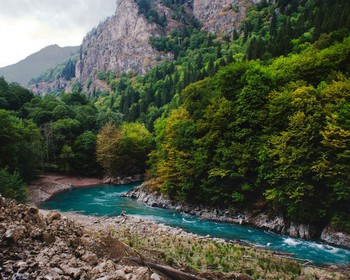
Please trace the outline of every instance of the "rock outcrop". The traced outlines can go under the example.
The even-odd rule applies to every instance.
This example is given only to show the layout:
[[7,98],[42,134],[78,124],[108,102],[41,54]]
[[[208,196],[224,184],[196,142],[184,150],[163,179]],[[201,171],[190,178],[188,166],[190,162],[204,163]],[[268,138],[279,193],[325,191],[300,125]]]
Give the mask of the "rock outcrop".
[[239,24],[244,20],[246,13],[247,9],[253,4],[260,2],[262,0],[194,0],[194,5],[193,5],[195,17],[199,19],[203,24],[203,30],[204,30],[210,33],[216,34],[221,36],[227,34],[231,34],[234,30],[238,28]]
[[[61,77],[48,81],[31,84],[30,89],[38,94],[44,95],[48,92],[63,91],[70,92],[74,86],[78,85],[83,92],[92,93],[98,91],[109,91],[110,88],[95,76],[102,71],[112,72],[117,76],[124,72],[131,72],[139,74],[144,74],[153,67],[165,60],[173,58],[173,54],[156,51],[149,43],[149,38],[167,35],[185,23],[173,19],[174,11],[160,0],[152,1],[152,8],[160,15],[166,18],[166,25],[162,26],[149,21],[139,10],[138,5],[135,0],[116,0],[116,13],[104,21],[86,35],[81,46],[78,61],[75,65],[75,75],[70,81]],[[203,25],[203,30],[220,36],[232,34],[233,30],[237,28],[244,18],[247,10],[251,5],[261,0],[216,0],[212,1],[206,0],[189,0],[183,2],[183,13],[192,13]]]
[[60,78],[55,80],[47,82],[48,81],[43,82],[39,82],[34,84],[30,84],[30,85],[26,87],[32,92],[35,94],[39,95],[43,95],[54,92],[68,90],[69,86],[70,86],[70,82],[63,78]]
[[320,237],[321,241],[334,245],[346,248],[349,248],[350,246],[350,235],[346,233],[337,231],[331,226],[328,226],[323,229],[323,230]]
[[[138,13],[138,6],[135,1],[129,0],[117,0],[117,5],[115,14],[88,33],[84,39],[81,48],[80,59],[76,66],[76,80],[83,84],[90,79],[94,79],[97,73],[101,71],[111,71],[117,74],[130,71],[140,74],[146,73],[149,69],[158,64],[165,58],[171,59],[172,55],[155,51],[149,44],[149,40],[151,36],[159,36],[165,34],[159,25],[149,22],[143,15]],[[88,92],[91,88],[84,88]]]
[[300,224],[288,221],[279,215],[270,215],[266,213],[261,213],[257,215],[251,215],[250,213],[246,215],[246,223],[254,226],[260,228],[273,231],[273,232],[285,234],[293,237],[302,238],[308,240],[317,239],[320,235],[320,230],[315,226],[308,224]]
[[124,185],[138,182],[142,182],[144,180],[144,176],[141,174],[137,174],[137,175],[121,177],[106,177],[103,179],[103,183],[107,184],[120,185]]

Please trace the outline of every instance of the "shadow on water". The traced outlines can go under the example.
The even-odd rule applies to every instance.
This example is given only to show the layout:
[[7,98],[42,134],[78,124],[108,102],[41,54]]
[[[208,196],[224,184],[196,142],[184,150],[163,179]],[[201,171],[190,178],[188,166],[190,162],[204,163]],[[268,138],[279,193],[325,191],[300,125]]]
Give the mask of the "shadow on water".
[[60,193],[54,196],[49,200],[41,204],[41,208],[46,209],[56,209],[64,212],[71,211],[77,212],[85,215],[104,216],[117,216],[124,210],[130,215],[168,225],[174,227],[178,227],[190,232],[202,235],[208,235],[229,240],[238,240],[254,244],[268,249],[292,254],[297,258],[305,260],[309,260],[319,265],[328,263],[329,264],[346,265],[350,263],[350,250],[338,248],[314,241],[308,241],[261,230],[255,228],[233,224],[216,222],[203,220],[190,215],[169,210],[149,206],[135,200],[120,196],[139,184],[132,184],[119,186],[101,185],[93,187],[74,189]]

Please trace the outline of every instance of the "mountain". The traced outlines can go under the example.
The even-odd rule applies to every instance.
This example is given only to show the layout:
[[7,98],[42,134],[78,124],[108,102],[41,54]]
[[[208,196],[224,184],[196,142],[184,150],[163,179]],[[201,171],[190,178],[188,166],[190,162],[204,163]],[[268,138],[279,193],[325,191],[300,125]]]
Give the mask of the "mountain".
[[[346,0],[288,0],[249,2],[212,2],[161,0],[119,0],[116,14],[102,23],[86,36],[78,54],[34,80],[33,86],[44,93],[55,83],[59,86],[50,90],[68,91],[57,96],[48,95],[44,98],[33,96],[0,78],[0,130],[2,178],[10,182],[6,188],[11,196],[18,195],[10,183],[19,181],[19,176],[27,180],[42,166],[48,171],[94,175],[99,164],[105,175],[119,177],[122,171],[131,176],[136,163],[145,163],[145,154],[149,155],[149,169],[141,172],[152,180],[152,190],[161,192],[174,201],[197,206],[202,205],[224,210],[225,215],[250,213],[255,217],[263,215],[276,225],[280,216],[285,219],[277,231],[285,233],[287,227],[299,228],[292,235],[301,237],[318,236],[327,225],[336,232],[350,233],[350,178],[349,174],[350,144],[350,2]],[[246,8],[247,12],[238,30],[218,15],[235,15]],[[266,223],[261,220],[260,226],[266,227]],[[207,30],[220,30],[212,34]]]
[[78,51],[79,47],[76,46],[72,47],[61,47],[57,45],[50,45],[35,53],[30,55],[26,58],[15,64],[0,68],[0,76],[4,76],[5,79],[10,82],[17,82],[25,87],[31,79],[39,75],[49,68],[59,63],[68,58]]
[[[185,28],[197,28],[201,26],[203,30],[222,36],[226,35],[230,36],[244,18],[247,8],[259,1],[255,0],[242,0],[208,1],[190,0],[176,1],[156,0],[152,1],[140,0],[117,0],[115,14],[104,21],[86,35],[80,48],[79,57],[75,69],[75,74],[71,79],[65,80],[56,73],[53,67],[51,76],[46,74],[33,81],[30,86],[31,90],[38,94],[44,94],[50,92],[72,91],[73,88],[78,86],[83,92],[89,93],[110,90],[108,86],[95,77],[102,74],[110,74],[115,77],[119,77],[123,73],[131,72],[138,74],[144,74],[154,67],[168,60],[172,60],[174,56],[172,52],[156,50],[150,43],[151,38],[159,38],[168,36],[174,32],[188,33]],[[179,40],[178,44],[183,44]]]

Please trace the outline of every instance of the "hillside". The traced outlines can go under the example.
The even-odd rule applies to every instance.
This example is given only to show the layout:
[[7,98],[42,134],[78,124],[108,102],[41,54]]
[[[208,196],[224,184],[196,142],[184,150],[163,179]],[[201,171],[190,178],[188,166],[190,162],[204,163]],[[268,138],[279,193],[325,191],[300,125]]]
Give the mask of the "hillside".
[[[175,56],[170,50],[161,50],[154,48],[150,42],[153,38],[159,38],[176,33],[188,34],[193,28],[198,29],[202,25],[204,30],[214,33],[218,32],[222,36],[230,36],[244,18],[247,8],[257,1],[247,0],[226,1],[223,5],[220,1],[206,2],[196,0],[176,1],[155,0],[150,1],[118,0],[115,14],[104,21],[86,35],[80,49],[79,58],[76,62],[75,75],[71,78],[62,79],[57,73],[54,68],[48,72],[52,75],[46,73],[31,82],[30,88],[34,93],[45,94],[49,92],[69,92],[77,88],[84,92],[96,95],[104,91],[111,91],[110,87],[97,78],[101,75],[107,75],[113,78],[119,77],[124,73],[146,74],[151,68],[167,61],[171,61]],[[182,44],[180,39],[175,43]]]
[[4,76],[5,79],[10,82],[16,82],[26,87],[31,79],[39,75],[49,68],[59,63],[68,58],[74,54],[79,50],[79,47],[60,47],[57,45],[52,45],[46,47],[15,64],[0,68],[0,76]]

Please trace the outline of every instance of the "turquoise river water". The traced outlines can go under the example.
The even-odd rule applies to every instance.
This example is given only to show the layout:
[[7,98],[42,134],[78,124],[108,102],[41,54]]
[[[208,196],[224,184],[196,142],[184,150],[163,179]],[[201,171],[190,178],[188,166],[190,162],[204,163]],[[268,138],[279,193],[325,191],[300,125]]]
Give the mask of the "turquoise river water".
[[318,242],[311,241],[307,241],[265,231],[246,226],[202,220],[196,217],[186,214],[164,209],[146,206],[145,204],[132,199],[121,196],[137,184],[120,186],[102,185],[92,187],[75,189],[68,191],[62,192],[54,196],[49,200],[43,203],[40,207],[46,209],[56,209],[64,212],[69,211],[74,211],[85,215],[104,216],[109,216],[111,217],[119,215],[121,211],[126,210],[128,215],[150,220],[186,230],[201,235],[208,235],[229,240],[239,240],[261,246],[271,250],[280,251],[294,254],[295,258],[312,261],[316,265],[329,264],[346,265],[350,264],[350,250],[341,249]]

